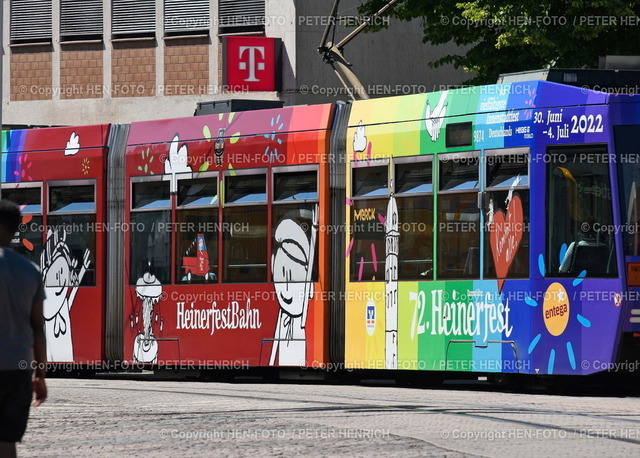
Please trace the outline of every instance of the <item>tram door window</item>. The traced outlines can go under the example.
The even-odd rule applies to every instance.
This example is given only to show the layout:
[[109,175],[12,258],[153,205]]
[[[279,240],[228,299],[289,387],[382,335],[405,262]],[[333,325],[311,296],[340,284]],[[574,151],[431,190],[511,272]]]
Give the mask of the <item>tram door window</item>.
[[625,228],[622,232],[625,256],[640,256],[640,152],[638,148],[638,138],[640,138],[640,125],[614,126],[617,159],[619,186],[621,197],[621,220]]
[[132,197],[130,243],[131,254],[130,265],[130,282],[134,285],[147,273],[152,273],[161,284],[169,284],[171,280],[171,213],[170,182],[160,177],[145,177],[143,181],[133,181],[131,193]]
[[527,278],[529,274],[529,155],[525,152],[511,154],[502,150],[486,151],[484,163],[485,179],[485,202],[484,261],[484,278]]
[[[62,259],[72,270],[71,275],[81,279],[80,286],[92,286],[96,285],[95,263],[96,241],[96,208],[95,185],[83,182],[79,183],[69,182],[64,184],[49,184],[49,192],[47,224],[47,240],[44,247],[44,260],[46,266],[53,266]],[[63,276],[53,275],[46,275],[46,287],[63,286],[68,279]]]
[[384,165],[368,166],[364,163],[353,163],[352,176],[352,201],[350,218],[352,243],[349,256],[350,281],[385,281],[385,221],[388,216],[389,198],[389,176],[388,163]]
[[439,188],[437,208],[438,218],[438,237],[437,241],[438,249],[437,277],[441,279],[466,278],[479,278],[480,254],[480,216],[478,206],[478,193],[480,189],[479,176],[479,158],[477,153],[451,154],[439,155]]
[[218,281],[218,212],[218,181],[215,174],[198,174],[198,178],[191,179],[191,173],[183,178],[178,174],[176,222],[176,280],[177,284],[188,283],[204,283]]
[[43,221],[42,212],[42,189],[40,184],[28,183],[21,183],[19,189],[11,189],[3,187],[2,197],[15,203],[20,206],[22,214],[22,223],[17,234],[13,241],[12,246],[15,250],[30,260],[38,265],[40,264],[40,257],[42,250],[42,225]]
[[433,207],[432,158],[420,158],[396,159],[394,169],[395,198],[398,212],[399,247],[398,254],[398,280],[428,280],[433,279],[433,224],[434,220]]
[[571,276],[584,275],[588,277],[609,277],[617,275],[613,233],[609,230],[613,225],[612,198],[608,156],[606,146],[600,145],[586,145],[578,147],[567,147],[549,148],[547,174],[547,242],[546,259],[548,276]]
[[267,178],[266,171],[237,170],[232,172],[226,171],[224,177],[224,208],[223,212],[224,224],[224,250],[223,281],[229,283],[258,283],[267,281],[268,222],[267,189]]
[[[271,264],[273,269],[272,276],[274,282],[304,282],[309,280],[318,281],[318,241],[319,237],[318,216],[318,171],[316,166],[294,166],[274,169],[272,220],[272,254]],[[309,273],[309,261],[314,262]]]

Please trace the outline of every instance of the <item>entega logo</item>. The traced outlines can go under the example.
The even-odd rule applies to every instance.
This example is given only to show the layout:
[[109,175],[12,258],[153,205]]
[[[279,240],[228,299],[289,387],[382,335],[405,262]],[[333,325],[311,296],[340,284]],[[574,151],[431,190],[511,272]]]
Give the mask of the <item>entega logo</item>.
[[564,332],[568,324],[569,318],[570,307],[568,295],[564,287],[558,282],[551,284],[545,293],[543,307],[543,314],[545,325],[550,334],[554,336],[559,336]]

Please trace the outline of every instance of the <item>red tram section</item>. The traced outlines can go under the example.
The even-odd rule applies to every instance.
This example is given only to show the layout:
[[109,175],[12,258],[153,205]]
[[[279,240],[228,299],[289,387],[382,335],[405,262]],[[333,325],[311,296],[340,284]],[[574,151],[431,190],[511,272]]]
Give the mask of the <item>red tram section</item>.
[[94,364],[104,360],[105,266],[106,208],[105,181],[106,145],[109,129],[107,125],[8,131],[2,132],[2,151],[0,155],[0,183],[2,187],[2,198],[12,200],[22,208],[23,220],[13,242],[14,248],[39,266],[43,274],[46,297],[44,308],[48,361],[54,363]]
[[125,283],[122,316],[123,360],[160,366],[177,364],[212,368],[262,366],[319,366],[328,361],[328,307],[329,241],[327,233],[319,229],[329,222],[328,156],[332,105],[325,105],[202,116],[131,124],[125,155],[125,225],[129,228],[124,235],[124,268],[120,271]]

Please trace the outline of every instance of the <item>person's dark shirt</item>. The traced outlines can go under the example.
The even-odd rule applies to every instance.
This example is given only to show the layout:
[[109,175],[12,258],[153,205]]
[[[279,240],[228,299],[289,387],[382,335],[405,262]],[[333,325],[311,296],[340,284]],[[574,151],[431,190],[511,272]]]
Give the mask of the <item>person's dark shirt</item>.
[[10,248],[0,246],[0,371],[23,370],[30,368],[33,355],[34,336],[31,321],[31,314],[33,303],[37,301],[43,301],[45,297],[42,278],[37,266]]

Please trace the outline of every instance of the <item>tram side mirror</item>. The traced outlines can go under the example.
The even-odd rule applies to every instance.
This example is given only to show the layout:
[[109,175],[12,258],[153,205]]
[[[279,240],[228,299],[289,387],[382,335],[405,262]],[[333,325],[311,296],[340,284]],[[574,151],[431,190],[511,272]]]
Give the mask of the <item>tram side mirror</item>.
[[478,209],[483,210],[485,209],[485,193],[481,191],[477,193],[477,203]]

